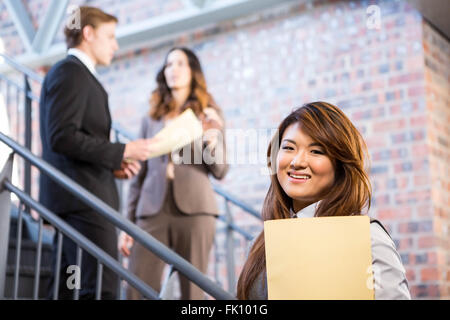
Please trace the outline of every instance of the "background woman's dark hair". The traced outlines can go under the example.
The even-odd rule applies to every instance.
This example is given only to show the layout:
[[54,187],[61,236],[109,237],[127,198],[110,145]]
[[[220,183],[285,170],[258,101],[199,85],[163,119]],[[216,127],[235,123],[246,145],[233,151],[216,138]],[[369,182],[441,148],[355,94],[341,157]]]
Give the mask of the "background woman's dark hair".
[[[290,218],[290,209],[292,205],[292,200],[283,190],[276,176],[276,159],[284,132],[292,124],[299,123],[303,132],[308,135],[316,142],[320,143],[333,164],[335,171],[335,181],[328,191],[327,196],[321,200],[316,211],[316,216],[339,216],[360,215],[364,207],[370,208],[371,198],[371,184],[365,168],[365,163],[368,159],[367,148],[361,135],[344,113],[334,105],[324,102],[314,102],[306,104],[295,110],[283,120],[269,146],[267,154],[268,158],[268,166],[271,171],[271,183],[262,208],[262,216],[264,220],[285,219]],[[264,233],[260,233],[251,249],[238,281],[237,293],[238,299],[247,299],[251,286],[259,274],[265,271],[265,256]]]
[[192,73],[191,88],[190,94],[186,102],[181,111],[190,108],[199,116],[205,108],[210,107],[218,109],[212,97],[208,92],[205,78],[199,60],[192,50],[184,47],[174,47],[166,55],[163,67],[159,71],[156,77],[157,87],[152,93],[150,100],[150,115],[153,119],[160,120],[165,115],[175,110],[175,102],[172,96],[170,88],[169,88],[164,74],[169,54],[175,50],[179,50],[185,53],[188,59],[188,63]]
[[65,27],[64,32],[67,46],[69,49],[76,47],[82,43],[83,37],[82,30],[88,25],[96,29],[100,24],[105,23],[113,22],[117,23],[118,19],[114,16],[106,13],[98,8],[86,6],[82,6],[76,9],[71,15],[68,22]]

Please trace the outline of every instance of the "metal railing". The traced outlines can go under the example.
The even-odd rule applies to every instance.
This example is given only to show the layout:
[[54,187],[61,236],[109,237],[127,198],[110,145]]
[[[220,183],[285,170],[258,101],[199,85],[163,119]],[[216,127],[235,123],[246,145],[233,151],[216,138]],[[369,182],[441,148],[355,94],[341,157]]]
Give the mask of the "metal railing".
[[[228,291],[233,294],[236,282],[235,275],[235,263],[234,258],[235,254],[234,237],[234,233],[241,235],[248,242],[254,237],[248,232],[234,223],[232,214],[230,204],[234,205],[258,219],[261,220],[259,213],[246,204],[226,192],[218,186],[213,185],[214,191],[224,199],[225,216],[218,216],[218,220],[225,224],[226,244],[226,258],[228,287]],[[7,90],[6,98],[8,107],[10,98],[9,95],[10,87],[15,87],[17,93],[22,92],[25,108],[24,112],[25,118],[24,124],[25,138],[24,142],[26,149],[31,150],[32,144],[32,137],[31,133],[32,121],[31,117],[32,113],[32,102],[39,102],[39,97],[33,94],[28,80],[32,80],[41,85],[44,79],[32,70],[18,64],[12,59],[0,53],[0,55],[4,60],[24,76],[24,87],[0,73],[0,80],[4,80],[7,85]],[[41,211],[37,203],[31,202],[32,198],[25,200],[25,195],[30,197],[31,191],[31,162],[28,158],[24,165],[24,192],[15,192],[21,190],[8,190],[16,194],[21,201],[25,206],[25,211],[29,213],[30,208],[37,211],[40,215],[44,215]],[[122,138],[133,140],[133,135],[117,123],[113,123],[112,128],[116,141],[122,141]],[[169,277],[174,271],[182,271],[176,267],[171,266],[162,288],[166,287]],[[217,267],[220,260],[220,254],[215,240],[215,262]],[[119,181],[119,188],[120,194],[123,199],[123,182]],[[219,271],[215,267],[215,277],[217,282],[220,283]],[[111,222],[120,228],[123,221],[115,221],[111,218]],[[12,140],[8,142],[19,148],[22,147]],[[157,250],[150,250],[158,255],[158,251],[162,248],[152,248]],[[89,194],[82,195],[87,199],[93,195]],[[19,97],[16,100],[16,107],[19,108]],[[39,219],[39,232],[41,232],[41,222]],[[8,137],[4,136],[5,140],[8,141]],[[128,231],[124,227],[123,231]],[[12,185],[6,184],[12,188]],[[32,153],[28,156],[32,157]]]
[[[0,132],[0,140],[35,167],[42,173],[47,175],[53,180],[122,230],[126,232],[146,248],[157,255],[164,261],[216,299],[234,299],[234,296],[223,290],[183,258],[162,244],[149,234],[132,223],[95,196],[50,165],[5,135]],[[29,195],[10,183],[13,156],[11,155],[1,175],[2,180],[0,200],[2,200],[0,215],[1,219],[6,220],[4,216],[9,216],[9,209],[10,205],[6,193],[12,192],[18,196],[22,204],[30,206],[40,214],[40,225],[43,218],[50,222],[58,231],[58,252],[61,245],[61,233],[71,238],[78,246],[78,265],[81,266],[81,249],[85,250],[95,257],[99,262],[99,271],[101,272],[103,264],[110,268],[140,292],[145,298],[159,298],[158,294],[141,280],[125,269],[115,260],[51,212],[35,201]],[[20,258],[20,248],[17,249],[16,268]],[[7,221],[1,221],[2,228],[9,228]],[[19,213],[18,228],[22,225]],[[38,257],[39,251],[42,241],[38,241]],[[19,229],[18,240],[20,245],[21,233]],[[2,235],[10,232],[3,230]],[[77,298],[76,290],[74,290],[75,298]],[[5,276],[1,273],[0,278]]]
[[[10,106],[10,88],[15,87],[17,95],[16,98],[16,114],[17,120],[19,120],[20,97],[19,92],[21,93],[23,101],[24,109],[23,113],[24,117],[23,127],[24,129],[24,139],[23,144],[27,149],[32,150],[32,116],[33,112],[32,107],[32,101],[39,103],[39,97],[34,95],[31,89],[30,80],[42,86],[43,78],[32,70],[22,66],[6,55],[0,53],[0,60],[3,60],[21,74],[23,81],[23,85],[22,85],[0,73],[0,79],[6,83],[6,106]],[[29,163],[25,161],[23,170],[24,184],[24,189],[27,194],[31,194],[31,182],[32,178],[31,171],[31,167]],[[17,125],[17,130],[19,131],[20,126],[18,121]],[[30,212],[29,208],[26,206],[25,211]],[[17,132],[17,138],[21,135]]]

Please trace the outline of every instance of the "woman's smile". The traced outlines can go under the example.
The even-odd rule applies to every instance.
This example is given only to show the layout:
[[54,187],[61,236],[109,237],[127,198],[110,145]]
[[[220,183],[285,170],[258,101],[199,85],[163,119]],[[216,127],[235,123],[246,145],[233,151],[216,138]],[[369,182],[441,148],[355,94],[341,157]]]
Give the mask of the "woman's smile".
[[288,127],[284,132],[277,158],[277,177],[281,186],[286,194],[293,199],[293,203],[294,209],[299,210],[321,199],[334,182],[334,173],[335,169],[331,160],[326,153],[325,149],[320,143],[313,141],[311,137],[304,133],[299,123],[295,123]]

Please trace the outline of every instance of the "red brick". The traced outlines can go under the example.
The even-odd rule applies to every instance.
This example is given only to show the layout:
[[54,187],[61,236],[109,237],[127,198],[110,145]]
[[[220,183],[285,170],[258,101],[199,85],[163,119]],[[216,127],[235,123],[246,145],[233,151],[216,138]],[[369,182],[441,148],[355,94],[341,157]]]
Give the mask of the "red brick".
[[381,220],[400,219],[407,219],[411,218],[412,208],[408,206],[402,206],[400,207],[394,208],[388,207],[377,210],[376,213],[377,217]]
[[421,275],[421,281],[425,282],[428,281],[436,281],[440,280],[440,273],[438,268],[436,267],[432,268],[425,268],[421,269],[420,273]]
[[373,125],[373,130],[376,132],[392,131],[396,130],[400,130],[406,127],[406,120],[404,119],[398,119],[396,120],[388,120],[376,122]]
[[428,263],[432,265],[436,265],[440,264],[442,259],[440,257],[439,258],[437,253],[433,251],[434,252],[429,252],[427,253],[428,257]]
[[430,184],[430,176],[428,175],[414,175],[414,185],[417,186],[421,186]]
[[419,249],[430,248],[435,246],[437,242],[435,236],[431,235],[426,235],[428,236],[421,236],[418,240],[418,247]]
[[396,208],[397,215],[396,215],[398,219],[407,219],[411,218],[412,212],[412,208],[408,206],[401,206],[403,207]]
[[376,136],[367,137],[365,140],[366,143],[369,150],[373,148],[381,148],[386,146],[387,144],[385,136],[380,135],[376,135]]
[[405,177],[398,177],[397,180],[397,186],[399,189],[403,189],[407,187],[409,184],[409,177],[407,176],[403,176]]
[[427,145],[425,144],[421,144],[419,145],[413,145],[412,148],[412,153],[415,157],[419,157],[428,156],[429,154],[429,149]]
[[405,251],[412,248],[413,246],[413,239],[411,238],[404,238],[399,240],[397,249],[400,251]]
[[406,269],[406,276],[407,280],[411,282],[411,281],[415,281],[416,277],[416,273],[414,269]]
[[381,210],[377,210],[377,217],[381,220],[386,220],[395,219],[396,217],[396,210],[392,209],[379,209]]
[[422,95],[425,93],[425,89],[424,86],[417,86],[408,89],[408,96],[410,97],[414,97]]
[[421,72],[417,72],[419,73],[415,73],[397,76],[391,77],[389,81],[389,86],[411,82],[418,81],[416,80],[421,80],[424,78],[424,74]]
[[400,223],[398,227],[398,232],[401,233],[406,233],[410,232],[408,230],[408,223]]
[[443,293],[440,286],[438,285],[431,285],[428,290],[429,297],[432,298],[440,298]]
[[389,110],[390,114],[393,115],[397,115],[402,114],[402,106],[400,105],[392,105]]
[[418,116],[415,116],[410,118],[409,122],[411,126],[412,127],[420,127],[422,128],[427,125],[427,120],[428,116],[426,115],[422,115]]
[[427,287],[426,285],[421,284],[420,286],[416,285],[411,285],[410,288],[410,292],[413,299],[416,298],[421,298],[426,297],[428,296]]

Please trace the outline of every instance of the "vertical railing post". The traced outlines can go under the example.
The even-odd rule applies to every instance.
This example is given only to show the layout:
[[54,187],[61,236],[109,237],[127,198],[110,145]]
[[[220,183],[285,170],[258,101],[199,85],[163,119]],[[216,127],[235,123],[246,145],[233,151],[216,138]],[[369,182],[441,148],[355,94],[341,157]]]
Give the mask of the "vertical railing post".
[[16,300],[18,299],[19,286],[20,276],[20,270],[21,250],[23,221],[23,206],[21,201],[18,208],[17,229],[17,235],[15,249],[16,251],[14,269],[13,295],[13,299]]
[[5,180],[11,181],[12,174],[13,158],[13,154],[11,154],[8,159],[0,173],[0,300],[5,299],[5,284],[6,274],[7,260],[7,256],[9,241],[10,215],[11,205],[11,196],[9,191],[4,188],[3,184]]
[[[31,151],[32,145],[32,100],[29,95],[31,92],[31,88],[28,80],[28,76],[26,74],[24,77],[24,98],[25,106],[24,110],[25,114],[24,113],[25,121],[25,147]],[[31,164],[25,160],[24,167],[24,192],[31,196]],[[26,207],[25,212],[30,213],[29,207]]]
[[235,289],[235,273],[234,242],[233,231],[231,227],[233,220],[228,200],[225,197],[225,208],[227,224],[226,229],[226,254],[227,268],[228,288],[228,292],[234,293]]
[[39,292],[41,264],[42,246],[43,223],[43,218],[39,217],[38,224],[38,240],[36,246],[36,251],[35,272],[34,284],[33,295],[33,299],[38,301],[39,297]]
[[219,274],[219,268],[220,258],[219,247],[217,239],[217,234],[214,239],[214,245],[213,243],[214,253],[215,264],[214,267],[214,271],[216,283],[220,286],[222,286],[222,283],[220,279],[221,278]]

